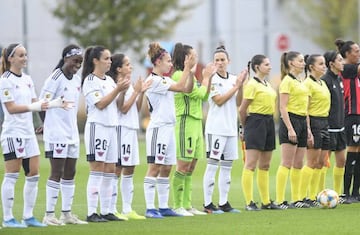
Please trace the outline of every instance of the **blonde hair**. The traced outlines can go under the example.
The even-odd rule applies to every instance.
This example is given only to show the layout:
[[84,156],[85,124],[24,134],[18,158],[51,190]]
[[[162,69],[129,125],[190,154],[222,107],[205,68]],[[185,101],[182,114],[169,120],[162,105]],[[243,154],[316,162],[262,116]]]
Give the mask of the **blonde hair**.
[[162,48],[158,42],[153,42],[149,44],[149,47],[148,54],[153,65],[155,65],[155,63],[157,59],[161,59],[167,52],[164,48]]
[[0,70],[0,74],[1,76],[4,72],[9,70],[10,68],[10,63],[8,59],[8,58],[13,56],[15,52],[16,49],[22,45],[18,43],[13,43],[15,44],[10,44],[8,47],[3,49],[2,51],[1,62]]

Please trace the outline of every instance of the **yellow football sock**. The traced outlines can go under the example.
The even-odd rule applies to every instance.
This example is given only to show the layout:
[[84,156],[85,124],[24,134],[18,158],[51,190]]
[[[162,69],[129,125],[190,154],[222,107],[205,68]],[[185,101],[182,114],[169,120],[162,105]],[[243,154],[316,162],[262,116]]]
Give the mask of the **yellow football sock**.
[[303,167],[300,172],[300,176],[299,191],[299,199],[301,200],[307,197],[307,193],[310,183],[312,179],[314,169],[311,168],[307,166],[303,166]]
[[249,205],[250,203],[253,199],[253,181],[254,171],[247,169],[244,168],[242,174],[242,188],[244,196],[246,201],[246,205]]
[[269,171],[267,170],[262,170],[258,169],[257,174],[257,184],[261,200],[264,205],[266,205],[270,203],[269,188]]
[[291,192],[291,199],[293,202],[303,199],[301,198],[300,197],[300,183],[301,169],[291,168],[290,170],[290,174]]
[[285,193],[287,182],[289,172],[289,168],[287,168],[283,166],[280,165],[277,171],[276,178],[276,201],[279,203],[283,203],[281,202],[285,201]]
[[327,169],[329,169],[325,166],[323,167],[322,167],[320,176],[319,187],[318,192],[319,192],[326,188],[326,177]]
[[340,195],[342,194],[342,184],[344,176],[345,168],[343,167],[339,168],[339,167],[334,166],[333,171],[333,186],[335,191]]
[[309,197],[311,200],[315,200],[318,193],[319,193],[318,188],[319,190],[319,185],[321,173],[321,169],[316,169],[318,168],[314,169],[312,179],[310,183],[309,192]]

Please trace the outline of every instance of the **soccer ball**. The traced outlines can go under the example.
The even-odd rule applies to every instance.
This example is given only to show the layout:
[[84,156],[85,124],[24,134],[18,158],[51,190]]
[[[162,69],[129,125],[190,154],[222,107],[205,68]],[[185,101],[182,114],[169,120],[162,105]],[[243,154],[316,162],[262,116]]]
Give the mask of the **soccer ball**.
[[334,208],[338,205],[339,201],[339,197],[336,191],[335,191],[331,189],[323,189],[317,196],[317,201],[320,205],[321,208]]

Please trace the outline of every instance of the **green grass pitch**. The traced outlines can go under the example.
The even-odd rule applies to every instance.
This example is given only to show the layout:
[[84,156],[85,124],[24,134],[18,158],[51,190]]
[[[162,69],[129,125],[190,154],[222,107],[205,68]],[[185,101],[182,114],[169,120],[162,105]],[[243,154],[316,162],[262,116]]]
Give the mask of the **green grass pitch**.
[[[268,211],[248,212],[244,210],[245,203],[241,187],[241,175],[243,164],[241,158],[233,163],[232,178],[229,200],[233,207],[241,209],[241,213],[237,214],[208,215],[202,216],[155,219],[148,219],[141,221],[112,222],[86,225],[69,225],[57,227],[16,229],[2,228],[0,234],[12,235],[23,234],[39,235],[44,234],[58,235],[105,234],[198,234],[292,234],[358,234],[360,230],[358,224],[360,217],[360,203],[348,205],[340,205],[335,209],[321,209],[317,208],[276,211]],[[78,161],[76,179],[76,192],[73,207],[73,213],[78,215],[81,219],[85,219],[87,210],[86,201],[86,190],[89,168],[85,158],[84,149],[82,144],[81,149],[81,157]],[[141,164],[136,168],[134,182],[135,186],[133,207],[139,214],[143,214],[145,210],[145,204],[143,192],[143,180],[146,170],[145,145],[142,139],[140,143]],[[45,185],[50,169],[48,161],[42,155],[41,160],[41,169],[38,196],[34,214],[41,221],[45,211]],[[193,205],[200,210],[203,202],[202,179],[206,164],[205,159],[200,159],[193,177]],[[20,221],[22,213],[22,190],[24,182],[24,176],[22,171],[16,186],[15,201],[13,211],[16,218]],[[275,176],[280,157],[279,148],[274,152],[270,172],[270,196],[275,199]],[[332,188],[332,169],[328,169],[326,186]],[[218,198],[217,188],[214,189],[213,203],[217,204]],[[2,182],[4,171],[4,165],[0,163],[0,179]],[[257,189],[255,184],[254,189],[255,201],[260,202]],[[58,217],[60,212],[61,198],[59,198],[56,211]],[[121,198],[118,202],[118,209],[121,210]],[[39,144],[42,150],[43,143],[39,140]],[[171,194],[169,205],[172,205]],[[2,213],[0,213],[0,221],[2,221]],[[287,195],[289,199],[289,186]]]

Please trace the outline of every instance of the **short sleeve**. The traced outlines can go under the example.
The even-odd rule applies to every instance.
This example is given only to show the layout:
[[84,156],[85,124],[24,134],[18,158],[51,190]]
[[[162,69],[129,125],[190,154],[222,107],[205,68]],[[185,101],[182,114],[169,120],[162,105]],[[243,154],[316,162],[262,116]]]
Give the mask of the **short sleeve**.
[[279,93],[282,94],[282,93],[285,94],[290,94],[291,92],[291,80],[286,78],[284,78],[281,82],[279,88]]
[[0,98],[2,103],[4,103],[14,101],[13,94],[13,88],[8,80],[9,79],[4,78],[0,78]]
[[148,90],[148,92],[163,94],[165,94],[169,89],[172,84],[176,82],[172,81],[169,77],[168,79],[164,77],[156,76],[152,76],[147,78],[149,79],[153,79],[151,87]]
[[244,86],[243,94],[243,98],[245,99],[252,100],[255,98],[256,92],[256,88],[253,83],[250,82],[248,83]]
[[40,99],[52,100],[57,91],[59,84],[58,79],[52,79],[52,77],[49,77],[46,81],[41,91],[40,95]]
[[88,103],[94,105],[99,102],[102,98],[103,96],[99,86],[98,85],[94,80],[90,80],[86,79],[84,82],[83,87],[83,93]]

